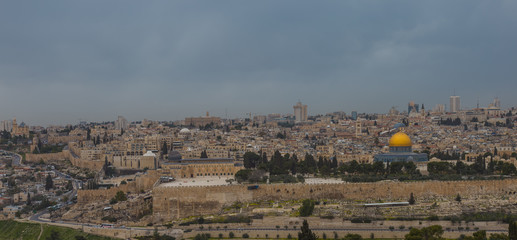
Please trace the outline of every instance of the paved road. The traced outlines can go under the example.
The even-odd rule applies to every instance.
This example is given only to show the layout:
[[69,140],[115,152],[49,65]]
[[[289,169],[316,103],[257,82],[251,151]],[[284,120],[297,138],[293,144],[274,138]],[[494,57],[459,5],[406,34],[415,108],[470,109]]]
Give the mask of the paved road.
[[[402,232],[409,232],[410,230],[409,228],[401,229],[394,229],[392,230],[388,228],[311,228],[311,230],[316,231],[369,231]],[[228,228],[224,229],[223,228],[219,229],[209,229],[195,230],[198,231],[299,231],[299,228],[295,229],[291,228],[286,229],[284,228]],[[464,230],[460,231],[451,229],[452,230],[445,230],[443,231],[450,232],[476,232],[477,230],[472,229],[468,230]],[[492,229],[487,229],[486,232],[499,232],[506,233],[508,230]]]

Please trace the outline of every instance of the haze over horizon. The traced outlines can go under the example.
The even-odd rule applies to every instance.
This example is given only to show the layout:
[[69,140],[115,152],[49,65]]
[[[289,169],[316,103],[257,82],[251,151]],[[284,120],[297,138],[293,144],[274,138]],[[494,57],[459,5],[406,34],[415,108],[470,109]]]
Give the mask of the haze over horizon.
[[60,1],[9,1],[0,3],[0,120],[15,118],[30,125],[71,124],[80,121],[114,121],[119,114],[131,121],[146,119],[159,120],[179,120],[189,116],[203,116],[207,110],[214,116],[224,117],[226,109],[230,117],[243,117],[247,114],[292,113],[292,106],[299,100],[308,105],[309,115],[339,111],[352,112],[385,113],[393,106],[405,111],[408,102],[423,103],[428,111],[438,104],[447,104],[454,90],[461,98],[462,108],[475,107],[478,100],[481,106],[487,106],[495,96],[500,98],[503,109],[517,105],[517,66],[517,14],[517,1],[496,1],[218,1],[92,1],[82,2]]

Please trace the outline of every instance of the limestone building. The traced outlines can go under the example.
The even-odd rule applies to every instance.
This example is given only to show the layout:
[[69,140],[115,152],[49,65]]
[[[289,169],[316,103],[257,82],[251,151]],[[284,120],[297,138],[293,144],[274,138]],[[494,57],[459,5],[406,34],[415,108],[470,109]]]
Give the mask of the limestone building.
[[185,118],[185,125],[189,126],[200,127],[201,127],[212,124],[212,125],[217,126],[221,125],[221,120],[219,117],[215,117],[209,116],[209,113],[207,112],[205,117],[191,117]]
[[113,160],[112,165],[117,168],[128,169],[157,169],[159,164],[156,155],[152,151],[148,151],[144,154],[139,156],[135,155],[113,156]]
[[17,124],[16,119],[15,117],[12,122],[12,124],[11,135],[16,136],[24,136],[28,137],[29,135],[29,127],[24,124],[26,123],[23,122],[19,125]]
[[209,176],[233,176],[235,173],[243,168],[242,164],[238,163],[232,158],[210,158],[188,159],[183,159],[180,153],[176,151],[173,151],[169,153],[168,159],[160,164],[163,171],[168,172],[172,176],[176,178],[191,178]]

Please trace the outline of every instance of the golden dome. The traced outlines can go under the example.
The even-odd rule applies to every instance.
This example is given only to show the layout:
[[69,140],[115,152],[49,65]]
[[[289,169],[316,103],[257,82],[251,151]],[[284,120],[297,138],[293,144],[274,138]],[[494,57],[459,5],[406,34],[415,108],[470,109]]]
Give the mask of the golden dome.
[[408,135],[402,132],[398,132],[391,137],[389,141],[389,146],[392,147],[411,147],[412,145],[411,139],[410,139]]

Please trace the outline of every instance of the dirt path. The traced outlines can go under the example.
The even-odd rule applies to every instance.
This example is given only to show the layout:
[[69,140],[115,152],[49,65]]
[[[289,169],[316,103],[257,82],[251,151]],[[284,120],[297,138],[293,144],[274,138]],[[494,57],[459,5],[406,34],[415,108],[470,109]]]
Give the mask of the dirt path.
[[40,223],[40,233],[37,239],[40,240],[41,237],[43,232],[43,224]]

